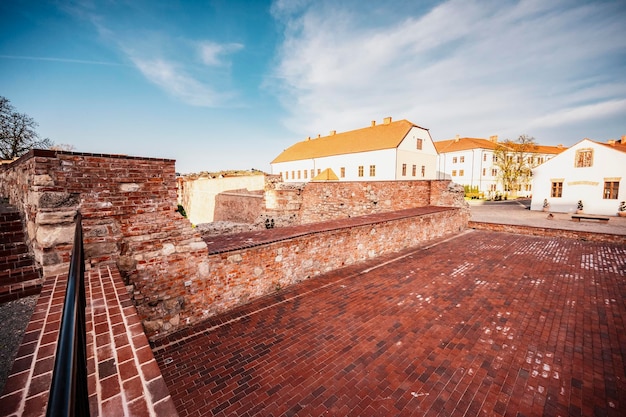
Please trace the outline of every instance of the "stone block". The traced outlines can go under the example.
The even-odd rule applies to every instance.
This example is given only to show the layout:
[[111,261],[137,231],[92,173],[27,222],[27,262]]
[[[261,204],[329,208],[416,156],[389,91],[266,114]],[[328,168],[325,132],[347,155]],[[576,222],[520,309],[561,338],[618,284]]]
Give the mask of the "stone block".
[[41,225],[37,228],[36,235],[36,239],[39,245],[43,248],[50,248],[60,244],[65,244],[72,243],[74,238],[75,224],[71,224],[69,225],[59,225],[57,226]]
[[74,223],[76,218],[76,210],[72,209],[73,210],[65,210],[43,211],[39,211],[36,216],[35,222],[39,225],[50,225],[65,224]]

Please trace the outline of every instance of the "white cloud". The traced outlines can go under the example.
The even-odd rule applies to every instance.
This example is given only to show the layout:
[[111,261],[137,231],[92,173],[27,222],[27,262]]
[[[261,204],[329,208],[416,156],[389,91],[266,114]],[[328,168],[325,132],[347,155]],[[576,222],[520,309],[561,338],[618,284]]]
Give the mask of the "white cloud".
[[189,104],[199,106],[214,106],[219,104],[220,98],[208,85],[203,84],[187,74],[175,63],[166,61],[162,59],[147,60],[134,57],[130,57],[137,68],[148,80],[175,97]]
[[396,18],[379,19],[381,9],[363,7],[361,2],[316,2],[310,5],[304,1],[296,10],[275,6],[276,14],[285,24],[285,36],[275,74],[280,83],[276,87],[290,115],[285,122],[288,127],[305,135],[336,129],[351,129],[366,125],[369,120],[387,116],[402,117],[435,130],[434,134],[439,140],[458,133],[464,135],[486,135],[514,129],[524,133],[546,114],[563,114],[574,108],[600,102],[618,102],[626,96],[626,84],[624,62],[615,66],[615,56],[623,55],[626,42],[619,6],[614,3],[576,5],[570,1],[551,2],[535,1],[504,2],[464,1],[445,1],[430,10],[421,10],[406,4],[394,8],[395,2],[381,4],[388,13],[396,13]]
[[209,66],[223,66],[229,64],[229,62],[225,61],[224,56],[238,51],[243,49],[244,45],[236,43],[221,44],[209,41],[203,41],[205,42],[200,42],[198,47],[200,56],[203,63]]
[[626,99],[620,100],[612,100],[598,103],[559,110],[536,119],[531,122],[532,127],[557,127],[569,124],[574,124],[592,120],[600,120],[617,115],[626,116]]

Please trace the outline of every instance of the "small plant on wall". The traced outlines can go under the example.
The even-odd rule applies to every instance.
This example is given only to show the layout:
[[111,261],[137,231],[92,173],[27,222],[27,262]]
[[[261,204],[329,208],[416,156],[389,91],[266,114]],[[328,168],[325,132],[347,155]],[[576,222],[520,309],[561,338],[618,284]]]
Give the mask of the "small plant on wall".
[[550,207],[550,204],[547,199],[544,199],[543,204],[543,211],[548,211]]
[[618,215],[621,217],[626,217],[626,201],[622,201],[619,206],[618,209]]
[[577,205],[577,211],[578,213],[582,213],[583,209],[583,204],[582,200],[578,200]]

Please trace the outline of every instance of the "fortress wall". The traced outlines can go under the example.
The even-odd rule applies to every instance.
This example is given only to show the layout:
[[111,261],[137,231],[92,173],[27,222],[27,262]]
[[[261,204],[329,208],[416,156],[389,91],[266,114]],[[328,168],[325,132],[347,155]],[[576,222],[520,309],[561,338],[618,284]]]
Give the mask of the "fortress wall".
[[457,233],[465,229],[470,215],[463,215],[463,209],[451,208],[439,212],[392,219],[353,227],[335,228],[244,249],[228,251],[209,255],[211,277],[207,280],[190,280],[186,283],[189,294],[187,298],[196,308],[187,312],[192,316],[184,317],[186,322],[198,322],[259,297],[296,283],[339,268],[382,255],[395,252],[424,243],[430,240]]
[[259,217],[264,208],[263,191],[234,190],[221,193],[215,196],[215,212],[213,221],[228,221],[240,223],[255,223]]
[[185,301],[181,294],[185,292],[184,281],[191,278],[205,278],[209,275],[206,244],[186,219],[176,212],[176,180],[173,160],[55,151],[34,150],[16,161],[0,168],[0,192],[24,213],[30,244],[37,260],[43,267],[45,277],[66,271],[73,240],[75,214],[79,209],[83,216],[85,256],[89,267],[110,263],[116,264],[128,284],[147,333],[177,327]]

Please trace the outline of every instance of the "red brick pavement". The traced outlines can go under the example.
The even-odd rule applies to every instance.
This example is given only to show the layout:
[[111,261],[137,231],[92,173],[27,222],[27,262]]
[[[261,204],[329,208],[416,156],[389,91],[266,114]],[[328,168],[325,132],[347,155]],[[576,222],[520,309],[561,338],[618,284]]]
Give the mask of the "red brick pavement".
[[522,416],[618,416],[626,414],[626,280],[626,245],[480,231],[471,231],[432,246],[412,250],[314,278],[160,341],[153,349],[180,416],[323,416],[464,416],[487,415]]

